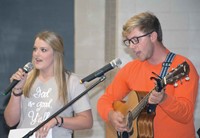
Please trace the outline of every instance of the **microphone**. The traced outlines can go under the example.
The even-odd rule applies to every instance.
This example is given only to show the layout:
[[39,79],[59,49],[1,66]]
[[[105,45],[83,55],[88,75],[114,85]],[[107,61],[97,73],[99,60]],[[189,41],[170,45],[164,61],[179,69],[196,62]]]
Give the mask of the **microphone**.
[[[4,92],[3,95],[7,95],[12,89],[13,88],[17,85],[16,84],[21,80],[13,80],[8,87]],[[33,68],[33,64],[30,62],[29,62],[23,67],[23,71],[26,73],[30,72]]]
[[100,69],[89,75],[81,80],[80,79],[80,83],[88,82],[96,78],[101,76],[108,71],[116,67],[117,67],[122,64],[122,61],[118,58],[111,61],[111,62]]

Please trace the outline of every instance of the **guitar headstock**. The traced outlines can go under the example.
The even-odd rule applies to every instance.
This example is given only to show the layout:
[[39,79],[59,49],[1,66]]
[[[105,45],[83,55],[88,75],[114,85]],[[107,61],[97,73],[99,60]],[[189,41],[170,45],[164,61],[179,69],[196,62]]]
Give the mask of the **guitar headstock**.
[[164,85],[168,84],[172,84],[181,79],[184,77],[186,77],[189,73],[190,69],[188,63],[185,61],[179,65],[174,69],[167,74],[163,79],[164,81]]

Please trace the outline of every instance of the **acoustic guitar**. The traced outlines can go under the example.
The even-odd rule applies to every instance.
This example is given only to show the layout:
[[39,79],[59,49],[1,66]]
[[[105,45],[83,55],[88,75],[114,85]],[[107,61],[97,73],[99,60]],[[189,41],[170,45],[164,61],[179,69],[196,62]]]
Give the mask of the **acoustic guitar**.
[[[188,64],[185,60],[184,62],[168,73],[167,74],[164,78],[157,78],[153,77],[153,79],[155,79],[157,83],[155,87],[149,92],[139,92],[131,91],[128,96],[128,99],[125,101],[116,101],[113,103],[113,107],[115,111],[118,111],[122,113],[125,117],[126,122],[128,130],[130,131],[126,132],[119,132],[114,129],[111,124],[107,123],[106,126],[106,138],[152,138],[154,137],[153,132],[153,121],[155,116],[155,112],[150,113],[152,114],[147,113],[148,103],[148,99],[152,91],[164,88],[165,86],[169,84],[173,84],[184,77],[185,77],[186,80],[189,80],[188,74],[189,72],[189,66]],[[173,86],[177,87],[176,85]]]

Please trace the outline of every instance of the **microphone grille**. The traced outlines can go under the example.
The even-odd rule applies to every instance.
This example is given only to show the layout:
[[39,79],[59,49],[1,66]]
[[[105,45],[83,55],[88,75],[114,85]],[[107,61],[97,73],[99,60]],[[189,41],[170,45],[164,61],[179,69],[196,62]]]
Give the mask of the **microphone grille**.
[[114,59],[111,63],[112,67],[119,67],[122,63],[122,61],[118,58]]
[[30,62],[28,62],[23,68],[23,70],[27,73],[31,71],[34,67],[32,63]]

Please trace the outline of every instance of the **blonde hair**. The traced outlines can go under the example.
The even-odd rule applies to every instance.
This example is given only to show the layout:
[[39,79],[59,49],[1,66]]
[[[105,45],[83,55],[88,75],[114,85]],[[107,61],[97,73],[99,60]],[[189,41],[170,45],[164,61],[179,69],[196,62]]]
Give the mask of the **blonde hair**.
[[[44,41],[51,46],[54,52],[54,74],[56,82],[58,87],[59,97],[63,102],[63,103],[67,103],[67,85],[66,74],[69,78],[70,73],[64,69],[64,50],[63,41],[61,37],[55,33],[54,32],[44,31],[45,32],[41,32],[36,35],[35,39],[38,38]],[[23,92],[25,97],[29,97],[29,93],[32,86],[36,78],[39,74],[39,70],[34,68],[30,73],[24,86]]]
[[158,34],[156,35],[158,35],[157,40],[162,43],[162,31],[160,23],[157,17],[151,13],[149,12],[145,12],[141,13],[132,17],[127,21],[123,27],[122,36],[125,38],[130,34],[133,29],[137,28],[141,29],[139,30],[145,33],[148,33],[154,31]]

